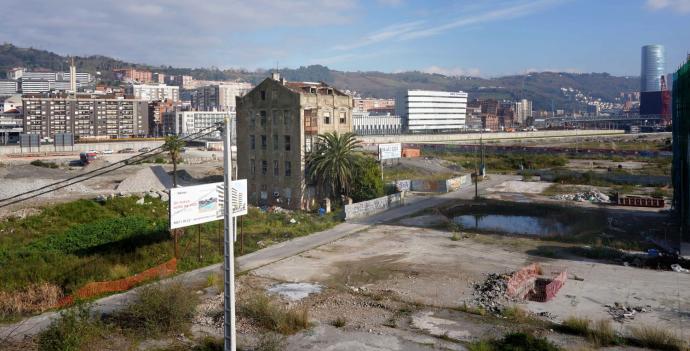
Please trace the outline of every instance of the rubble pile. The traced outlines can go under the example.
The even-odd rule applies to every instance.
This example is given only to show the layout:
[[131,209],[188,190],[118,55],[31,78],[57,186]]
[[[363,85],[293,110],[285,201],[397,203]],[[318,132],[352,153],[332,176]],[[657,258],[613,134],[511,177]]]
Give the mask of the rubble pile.
[[559,194],[552,197],[557,200],[562,200],[582,202],[588,201],[594,203],[610,203],[611,201],[608,195],[593,189],[588,191],[578,193],[568,194]]
[[614,320],[621,323],[627,320],[632,320],[637,313],[643,313],[647,312],[651,310],[651,306],[647,305],[646,307],[640,306],[628,306],[617,302],[612,305],[605,305],[609,314],[611,315]]
[[510,274],[504,274],[490,273],[485,280],[474,284],[473,299],[474,304],[492,313],[500,313],[502,306],[507,300],[506,292],[507,290],[507,282],[510,277]]

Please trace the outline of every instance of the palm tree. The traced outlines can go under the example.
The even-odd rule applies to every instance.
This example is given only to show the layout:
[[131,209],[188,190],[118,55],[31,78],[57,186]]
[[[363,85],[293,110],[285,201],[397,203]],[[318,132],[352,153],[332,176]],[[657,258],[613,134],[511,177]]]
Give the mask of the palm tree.
[[173,135],[174,136],[166,136],[164,145],[162,146],[163,150],[167,151],[173,164],[173,187],[177,187],[177,165],[181,158],[181,152],[185,145],[185,142],[177,136]]
[[359,165],[356,151],[360,146],[353,133],[338,134],[337,132],[330,132],[318,136],[318,140],[313,150],[306,156],[307,176],[311,182],[316,184],[318,189],[332,198],[336,198],[342,194],[349,195],[355,170]]

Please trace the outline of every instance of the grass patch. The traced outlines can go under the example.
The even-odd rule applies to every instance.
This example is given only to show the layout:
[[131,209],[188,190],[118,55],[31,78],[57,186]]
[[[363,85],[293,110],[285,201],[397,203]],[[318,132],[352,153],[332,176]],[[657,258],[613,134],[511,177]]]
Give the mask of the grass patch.
[[281,306],[271,301],[269,297],[262,293],[255,293],[241,301],[238,307],[238,312],[248,318],[253,320],[265,329],[287,335],[293,334],[310,326],[307,307],[289,307]]
[[462,303],[464,304],[455,309],[457,310],[466,313],[482,316],[484,316],[488,314],[488,312],[482,307],[469,306],[465,303]]
[[458,234],[460,233],[454,232],[451,237],[450,239],[453,241],[457,241],[461,240],[461,236]]
[[667,329],[654,326],[642,326],[640,327],[631,327],[630,330],[631,335],[634,340],[633,343],[640,346],[659,350],[676,351],[688,350],[685,342],[672,332]]
[[[168,231],[168,212],[167,203],[146,196],[146,205],[136,205],[137,197],[116,197],[101,203],[91,200],[79,200],[47,207],[38,214],[21,219],[13,217],[0,220],[0,291],[3,297],[0,303],[0,321],[11,321],[27,314],[39,313],[52,306],[41,305],[36,308],[7,307],[7,301],[16,301],[35,294],[25,294],[34,287],[46,284],[56,287],[59,294],[66,295],[90,282],[114,280],[146,270],[170,260],[174,256],[173,242]],[[241,227],[244,234],[244,254],[250,253],[269,244],[327,229],[341,222],[337,212],[321,217],[306,212],[268,213],[252,207],[247,215],[243,217]],[[222,261],[222,222],[200,224],[202,260],[197,257],[197,227],[189,227],[180,239],[179,245],[181,257],[178,261],[178,271],[187,271]],[[234,246],[236,255],[240,254],[239,243]]]
[[34,166],[48,168],[55,169],[59,168],[59,165],[53,162],[48,162],[40,160],[35,160],[30,163],[30,164]]
[[82,350],[92,340],[100,335],[104,327],[99,321],[91,316],[91,309],[87,306],[83,305],[61,312],[59,317],[51,323],[49,327],[38,335],[37,339],[38,349],[41,351],[75,351]]
[[165,286],[158,285],[146,286],[139,291],[135,300],[124,309],[116,313],[113,317],[117,324],[128,330],[144,336],[156,336],[182,332],[186,330],[194,315],[198,299],[197,295],[190,288],[177,283],[173,283]]
[[468,348],[471,351],[559,351],[561,349],[544,338],[538,338],[531,334],[523,333],[511,333],[504,336],[503,339],[487,341],[487,340],[475,342],[469,345]]
[[501,316],[516,322],[521,323],[531,322],[533,319],[531,315],[522,307],[516,305],[512,305],[503,309],[501,312]]
[[[494,153],[489,150],[485,154],[485,164],[487,169],[491,172],[514,172],[520,170],[521,167],[527,170],[560,167],[567,165],[568,159],[566,156],[558,154],[531,154],[515,152],[502,154],[503,153]],[[432,156],[452,162],[466,169],[474,169],[478,156],[471,152],[454,152],[430,151],[425,149],[422,151],[424,156]]]

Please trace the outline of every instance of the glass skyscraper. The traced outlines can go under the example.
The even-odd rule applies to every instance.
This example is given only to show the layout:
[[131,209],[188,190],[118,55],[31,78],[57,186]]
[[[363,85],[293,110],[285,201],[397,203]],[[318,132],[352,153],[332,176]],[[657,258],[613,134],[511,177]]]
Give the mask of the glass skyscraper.
[[660,77],[665,74],[665,48],[661,45],[647,45],[642,47],[641,64],[641,92],[661,91],[661,82]]

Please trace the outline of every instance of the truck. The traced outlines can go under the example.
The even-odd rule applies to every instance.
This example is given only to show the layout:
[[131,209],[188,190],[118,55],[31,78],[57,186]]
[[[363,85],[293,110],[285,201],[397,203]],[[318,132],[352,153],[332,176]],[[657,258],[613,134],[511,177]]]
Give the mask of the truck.
[[80,160],[83,166],[87,165],[91,162],[97,158],[98,153],[94,151],[88,151],[86,152],[81,152],[80,155]]

